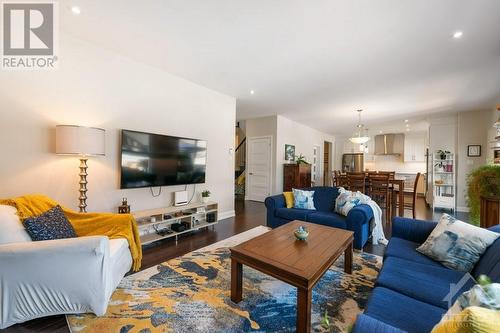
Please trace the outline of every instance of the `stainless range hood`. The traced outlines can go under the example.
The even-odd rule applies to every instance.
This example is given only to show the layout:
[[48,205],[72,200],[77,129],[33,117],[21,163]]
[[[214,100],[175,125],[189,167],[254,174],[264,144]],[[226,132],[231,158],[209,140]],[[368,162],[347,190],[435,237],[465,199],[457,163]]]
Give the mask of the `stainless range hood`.
[[403,153],[404,141],[404,134],[384,134],[382,135],[375,135],[375,155],[400,155]]

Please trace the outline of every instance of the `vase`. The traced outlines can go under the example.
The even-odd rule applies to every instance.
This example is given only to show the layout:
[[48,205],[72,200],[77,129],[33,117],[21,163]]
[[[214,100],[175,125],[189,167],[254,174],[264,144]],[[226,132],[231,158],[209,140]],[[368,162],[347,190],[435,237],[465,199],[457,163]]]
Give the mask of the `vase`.
[[202,202],[204,203],[208,203],[210,199],[210,197],[206,197],[202,196]]

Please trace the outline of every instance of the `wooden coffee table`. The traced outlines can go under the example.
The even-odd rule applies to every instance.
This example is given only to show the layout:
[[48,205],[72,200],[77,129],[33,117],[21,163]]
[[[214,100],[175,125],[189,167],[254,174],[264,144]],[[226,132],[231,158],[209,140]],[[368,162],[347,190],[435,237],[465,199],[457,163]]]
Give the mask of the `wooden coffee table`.
[[[298,221],[293,221],[257,237],[231,248],[231,300],[236,303],[242,301],[242,274],[243,264],[297,287],[297,332],[309,332],[311,324],[311,301],[312,289],[323,275],[339,257],[343,253],[345,254],[344,267],[345,273],[352,274],[353,238],[353,232],[325,226]],[[293,231],[303,224],[309,231],[309,236],[307,241],[296,240]]]

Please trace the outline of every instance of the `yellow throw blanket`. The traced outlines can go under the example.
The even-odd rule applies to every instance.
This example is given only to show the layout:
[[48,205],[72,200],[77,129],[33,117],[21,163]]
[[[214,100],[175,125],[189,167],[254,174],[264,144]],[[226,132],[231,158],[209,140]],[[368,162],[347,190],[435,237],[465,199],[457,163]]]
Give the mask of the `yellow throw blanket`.
[[[128,240],[129,246],[133,260],[133,270],[137,271],[141,268],[142,254],[142,249],[137,226],[134,217],[129,214],[95,213],[79,213],[67,208],[61,207],[69,220],[78,236],[107,236],[111,239],[124,238]],[[43,195],[27,195],[12,199],[0,199],[0,204],[13,206],[17,209],[17,213],[22,221],[27,218],[40,215],[58,205],[58,203]]]

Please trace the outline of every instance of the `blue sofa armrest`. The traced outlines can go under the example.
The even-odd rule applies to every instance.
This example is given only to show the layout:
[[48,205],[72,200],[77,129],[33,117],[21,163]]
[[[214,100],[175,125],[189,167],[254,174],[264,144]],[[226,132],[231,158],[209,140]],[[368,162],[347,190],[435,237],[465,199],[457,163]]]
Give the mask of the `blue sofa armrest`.
[[425,241],[437,224],[437,222],[421,220],[399,217],[394,217],[392,227],[392,236],[400,238],[421,244]]
[[278,208],[282,208],[286,207],[286,204],[285,199],[283,194],[278,194],[280,195],[271,196],[266,198],[265,201],[265,205],[268,210],[270,209],[274,210]]
[[352,208],[349,212],[346,219],[346,225],[347,229],[353,231],[355,234],[354,247],[360,250],[364,246],[370,236],[370,222],[373,218],[373,212],[370,206],[365,204],[361,204]]
[[280,194],[279,195],[271,196],[266,198],[264,203],[267,209],[267,226],[271,227],[273,228],[278,226],[280,224],[276,222],[275,214],[275,210],[279,208],[283,208],[287,206],[286,205],[284,195]]
[[368,332],[379,333],[406,333],[406,331],[401,330],[397,328],[364,314],[360,314],[357,318],[352,333],[364,333]]

